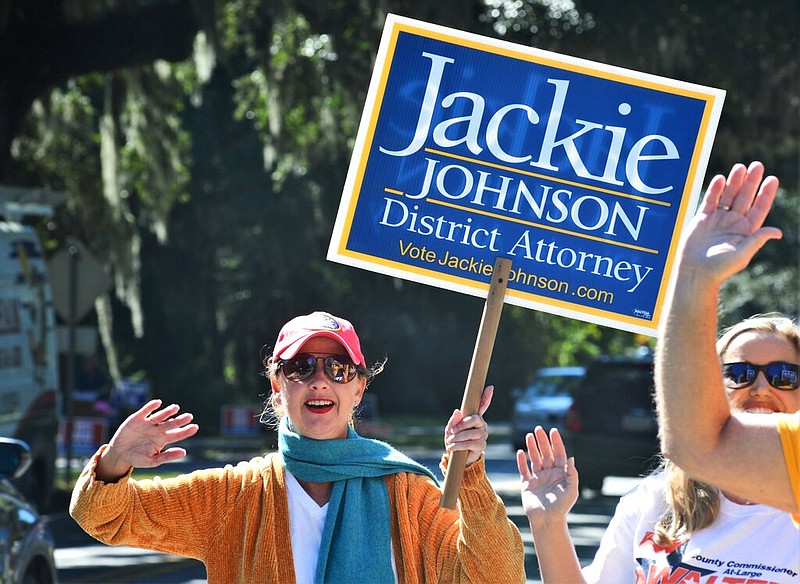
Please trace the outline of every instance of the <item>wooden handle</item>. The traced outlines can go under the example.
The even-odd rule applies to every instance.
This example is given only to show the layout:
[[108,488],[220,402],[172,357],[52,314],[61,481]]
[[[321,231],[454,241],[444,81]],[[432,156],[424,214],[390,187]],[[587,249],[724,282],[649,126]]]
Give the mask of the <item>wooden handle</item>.
[[[461,411],[466,416],[472,415],[478,412],[501,314],[511,266],[511,260],[504,258],[496,258],[493,274],[481,321],[471,364],[461,405]],[[456,451],[450,456],[442,494],[440,501],[440,507],[455,509],[468,453],[464,451]]]

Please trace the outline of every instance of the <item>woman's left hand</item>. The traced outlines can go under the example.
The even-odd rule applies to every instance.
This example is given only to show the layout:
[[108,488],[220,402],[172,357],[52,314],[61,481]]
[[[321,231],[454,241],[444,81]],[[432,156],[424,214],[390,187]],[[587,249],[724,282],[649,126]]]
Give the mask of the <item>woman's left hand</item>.
[[516,456],[518,469],[520,473],[521,494],[522,504],[533,530],[548,523],[564,524],[568,513],[577,501],[579,494],[579,481],[574,459],[567,456],[565,446],[558,430],[551,429],[549,435],[541,426],[537,426],[533,433],[526,434],[526,441],[528,458],[523,450],[518,450]]
[[478,460],[486,449],[488,436],[488,426],[483,417],[491,402],[494,388],[490,385],[485,388],[482,394],[477,414],[466,416],[458,409],[454,411],[447,423],[444,435],[445,447],[447,452],[468,451],[466,462],[467,466]]

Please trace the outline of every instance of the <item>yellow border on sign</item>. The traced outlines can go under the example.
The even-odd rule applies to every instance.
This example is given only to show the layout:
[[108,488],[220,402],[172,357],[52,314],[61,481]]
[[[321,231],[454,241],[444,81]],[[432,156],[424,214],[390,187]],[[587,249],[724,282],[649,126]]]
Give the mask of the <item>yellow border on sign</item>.
[[[361,124],[366,122],[365,133],[357,138],[354,156],[359,156],[356,167],[351,160],[346,188],[352,178],[354,182],[342,195],[347,198],[347,207],[340,207],[334,232],[329,251],[329,259],[333,250],[338,258],[352,258],[357,266],[365,269],[369,265],[383,266],[391,275],[415,274],[421,277],[421,282],[436,286],[438,282],[446,281],[456,285],[459,291],[471,293],[488,291],[489,284],[351,250],[346,247],[356,207],[360,198],[364,174],[373,142],[379,114],[395,53],[395,49],[400,33],[407,33],[485,52],[590,76],[696,99],[705,103],[704,109],[676,218],[652,317],[648,320],[592,307],[584,306],[509,288],[506,293],[512,303],[527,307],[557,307],[552,312],[613,327],[618,323],[628,324],[623,329],[654,336],[663,311],[666,295],[672,283],[672,271],[679,242],[678,234],[686,221],[693,190],[697,187],[699,165],[708,161],[711,144],[704,148],[711,127],[716,128],[724,92],[674,80],[669,85],[653,75],[597,63],[592,66],[586,60],[565,56],[553,57],[554,53],[532,48],[523,49],[511,43],[396,16],[389,14],[378,54],[373,76]],[[587,319],[575,315],[587,315],[595,318]]]

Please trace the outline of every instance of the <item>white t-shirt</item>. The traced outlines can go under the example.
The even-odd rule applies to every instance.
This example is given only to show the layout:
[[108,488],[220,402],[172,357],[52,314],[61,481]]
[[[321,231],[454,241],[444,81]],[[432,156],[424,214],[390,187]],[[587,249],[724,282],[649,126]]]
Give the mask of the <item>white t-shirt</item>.
[[[290,533],[295,574],[297,584],[314,584],[320,544],[329,505],[327,503],[321,507],[314,501],[302,487],[292,473],[287,470],[285,471],[289,509]],[[392,545],[391,557],[394,580],[398,581],[394,550]]]
[[328,503],[320,507],[308,494],[290,472],[285,471],[289,509],[290,533],[295,574],[297,584],[314,584],[319,549],[328,509]]
[[621,498],[592,563],[582,570],[588,583],[641,584],[689,583],[696,584],[797,584],[800,580],[800,531],[793,525],[790,514],[764,505],[739,505],[722,496],[720,512],[712,525],[693,534],[689,540],[673,549],[660,548],[652,540],[653,530],[666,509],[664,472],[646,478],[630,493]]

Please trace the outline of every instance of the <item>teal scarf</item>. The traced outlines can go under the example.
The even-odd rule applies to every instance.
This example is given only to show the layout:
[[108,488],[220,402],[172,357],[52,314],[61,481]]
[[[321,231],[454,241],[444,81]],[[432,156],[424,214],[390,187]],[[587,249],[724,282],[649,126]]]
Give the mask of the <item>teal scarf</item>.
[[391,560],[391,528],[388,491],[383,476],[403,472],[422,474],[437,480],[431,471],[383,442],[361,437],[351,427],[348,431],[348,438],[336,440],[316,440],[303,437],[289,428],[288,418],[283,418],[279,430],[279,447],[286,469],[301,480],[313,482],[334,482],[321,541],[315,580],[320,584],[367,582],[377,584],[394,582]]

